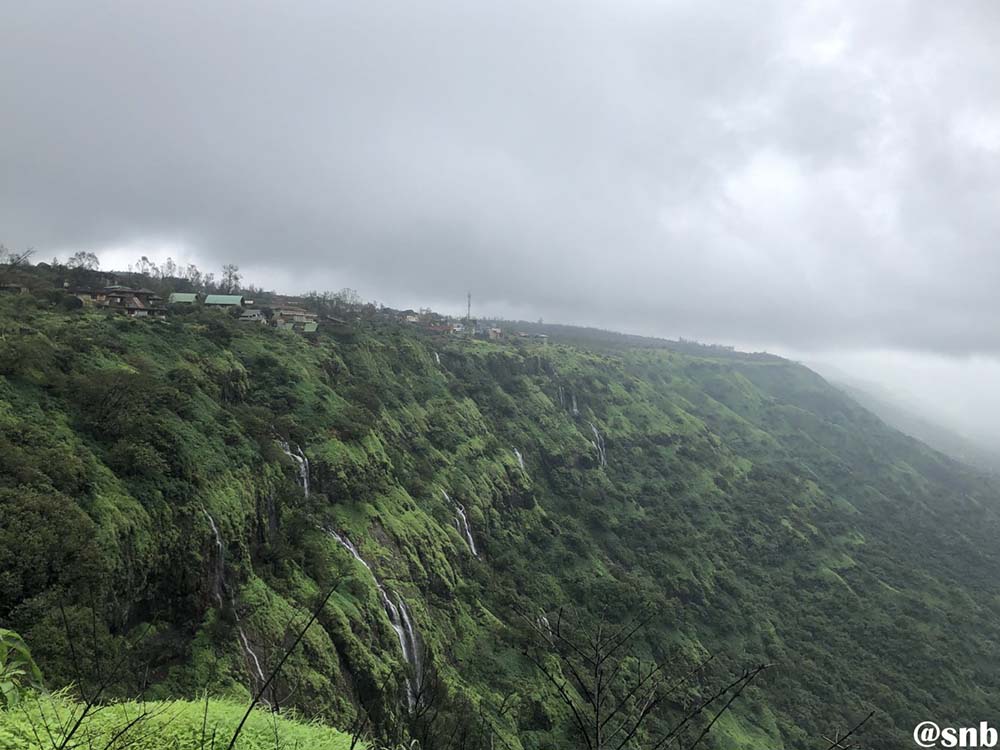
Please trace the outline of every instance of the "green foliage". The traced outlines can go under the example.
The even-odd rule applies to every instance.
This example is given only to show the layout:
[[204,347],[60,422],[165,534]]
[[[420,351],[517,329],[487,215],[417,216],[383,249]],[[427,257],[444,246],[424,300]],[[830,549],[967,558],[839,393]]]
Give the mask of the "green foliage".
[[0,628],[0,710],[5,709],[9,711],[18,707],[25,692],[32,689],[37,690],[42,688],[42,677],[40,669],[32,658],[30,650],[19,635],[13,631]]
[[[375,582],[407,603],[443,696],[442,722],[484,715],[513,748],[573,748],[565,709],[527,659],[515,609],[542,613],[572,605],[585,618],[649,605],[656,614],[636,649],[636,659],[690,661],[718,652],[705,686],[749,663],[775,663],[704,745],[798,747],[846,725],[871,706],[883,745],[899,744],[929,705],[955,723],[980,720],[1000,698],[991,678],[1000,660],[1000,602],[994,592],[1000,564],[991,552],[1000,533],[998,484],[895,432],[806,369],[780,359],[685,345],[679,351],[590,333],[576,345],[513,345],[436,337],[376,319],[306,338],[196,310],[159,322],[116,319],[90,309],[70,312],[24,295],[0,301],[0,623],[22,633],[53,686],[94,682],[95,652],[123,656],[122,677],[108,687],[108,700],[136,694],[146,674],[153,699],[211,695],[244,702],[259,680],[248,648],[267,670],[321,591],[342,583],[273,688],[278,700],[308,717],[344,726],[367,713],[377,739],[392,743],[406,736],[405,663]],[[352,539],[371,569],[364,567],[322,528]],[[466,514],[479,556],[456,527],[459,503]],[[310,463],[308,496],[300,482],[300,450]],[[665,721],[706,691],[695,685]],[[520,697],[502,716],[498,708],[512,691]]]
[[[211,699],[206,701],[161,701],[113,703],[87,714],[71,741],[73,747],[130,748],[137,750],[206,750],[226,747],[245,709],[244,705],[235,702]],[[53,732],[58,744],[67,728],[72,726],[83,707],[64,695],[27,699],[17,711],[0,712],[0,750],[50,750],[53,746],[48,732]],[[351,737],[327,727],[290,716],[278,716],[262,710],[255,710],[236,741],[235,750],[293,750],[298,747],[313,750],[349,750]],[[357,750],[365,750],[368,745],[360,744]]]

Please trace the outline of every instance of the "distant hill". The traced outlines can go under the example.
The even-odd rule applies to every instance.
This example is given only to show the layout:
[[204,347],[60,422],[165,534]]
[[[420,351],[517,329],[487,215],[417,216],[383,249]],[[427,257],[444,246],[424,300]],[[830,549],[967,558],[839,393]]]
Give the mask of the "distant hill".
[[838,376],[829,381],[894,428],[959,461],[995,474],[1000,474],[1000,450],[966,437],[930,418],[919,414],[917,407],[908,404],[891,392],[877,384],[849,379],[843,376]]
[[759,360],[782,361],[781,357],[764,352],[747,353],[736,350],[733,346],[707,343],[684,339],[671,339],[627,333],[595,327],[523,321],[511,321],[499,319],[489,319],[509,333],[524,332],[532,335],[543,334],[551,338],[553,342],[579,346],[594,350],[613,351],[627,349],[661,349],[683,353],[741,360]]

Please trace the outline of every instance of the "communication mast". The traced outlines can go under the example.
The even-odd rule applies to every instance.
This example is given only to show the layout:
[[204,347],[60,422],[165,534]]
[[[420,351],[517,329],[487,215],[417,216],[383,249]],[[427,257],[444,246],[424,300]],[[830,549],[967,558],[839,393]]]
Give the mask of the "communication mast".
[[467,313],[466,322],[467,324],[471,322],[471,291],[467,293]]

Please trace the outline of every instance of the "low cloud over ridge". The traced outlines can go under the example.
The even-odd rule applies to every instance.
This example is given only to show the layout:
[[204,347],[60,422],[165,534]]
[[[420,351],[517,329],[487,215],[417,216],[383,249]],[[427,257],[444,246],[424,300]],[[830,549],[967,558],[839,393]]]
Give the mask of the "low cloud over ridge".
[[1000,307],[995,303],[1000,266],[1000,104],[995,93],[997,4],[897,3],[506,3],[489,6],[465,3],[196,3],[136,4],[22,3],[0,11],[0,87],[5,132],[0,141],[0,241],[49,253],[173,242],[209,266],[234,261],[254,271],[258,282],[287,278],[301,288],[355,286],[387,302],[458,300],[472,288],[479,309],[796,351],[879,348],[954,355],[1000,351]]

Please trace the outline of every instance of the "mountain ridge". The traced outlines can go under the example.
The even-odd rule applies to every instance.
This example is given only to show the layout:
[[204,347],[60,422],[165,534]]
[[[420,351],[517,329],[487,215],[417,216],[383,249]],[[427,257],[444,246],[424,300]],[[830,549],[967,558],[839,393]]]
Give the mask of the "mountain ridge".
[[[410,618],[429,665],[453,698],[489,713],[507,743],[525,748],[574,747],[564,707],[525,658],[517,611],[578,610],[582,618],[652,606],[656,621],[635,648],[642,657],[658,660],[721,654],[713,679],[754,660],[780,665],[747,693],[707,740],[714,747],[806,747],[870,709],[877,712],[865,741],[899,747],[930,708],[942,719],[978,721],[1000,693],[995,678],[1000,607],[991,584],[1000,567],[993,541],[1000,529],[998,484],[895,431],[811,371],[779,357],[695,350],[472,341],[374,320],[308,336],[241,323],[223,313],[193,310],[160,322],[119,319],[94,310],[65,310],[41,297],[0,298],[0,542],[0,620],[24,634],[52,682],[74,680],[60,608],[74,633],[89,632],[96,617],[98,643],[118,651],[144,626],[155,634],[128,663],[150,667],[153,697],[191,696],[207,688],[226,698],[245,696],[255,680],[250,652],[272,666],[291,620],[325,587],[341,583],[278,686],[307,714],[344,727],[367,705],[388,738],[405,728],[407,652],[386,598]],[[516,713],[492,715],[508,690],[519,694]]]

